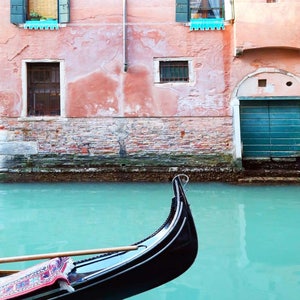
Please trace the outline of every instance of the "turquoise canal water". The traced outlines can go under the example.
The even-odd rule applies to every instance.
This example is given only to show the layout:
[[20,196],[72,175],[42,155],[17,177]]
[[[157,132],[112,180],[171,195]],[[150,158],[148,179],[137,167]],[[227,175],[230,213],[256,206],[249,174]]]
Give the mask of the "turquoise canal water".
[[[239,186],[213,183],[205,184],[188,184],[186,192],[194,215],[199,237],[199,253],[195,263],[186,273],[168,284],[131,298],[133,300],[236,300],[275,300],[299,300],[300,293],[300,186]],[[0,257],[105,247],[128,245],[145,237],[161,225],[168,213],[172,189],[170,184],[148,184],[136,183],[132,184],[114,183],[88,184],[56,183],[54,184],[0,184]],[[29,263],[1,264],[1,269],[25,268]]]

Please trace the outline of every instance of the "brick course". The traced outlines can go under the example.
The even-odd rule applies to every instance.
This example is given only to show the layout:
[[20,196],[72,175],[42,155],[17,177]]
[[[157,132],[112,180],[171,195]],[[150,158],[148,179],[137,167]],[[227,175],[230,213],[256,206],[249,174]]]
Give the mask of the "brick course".
[[158,154],[180,154],[185,153],[186,155],[201,154],[230,154],[232,147],[232,126],[230,117],[208,117],[204,118],[194,117],[177,118],[89,118],[79,119],[75,118],[65,119],[41,119],[38,121],[22,121],[14,119],[9,119],[6,124],[3,123],[4,128],[8,128],[7,141],[12,142],[12,141],[37,142],[39,154],[72,154],[113,155],[120,154],[127,155],[138,154],[145,155],[153,153]]

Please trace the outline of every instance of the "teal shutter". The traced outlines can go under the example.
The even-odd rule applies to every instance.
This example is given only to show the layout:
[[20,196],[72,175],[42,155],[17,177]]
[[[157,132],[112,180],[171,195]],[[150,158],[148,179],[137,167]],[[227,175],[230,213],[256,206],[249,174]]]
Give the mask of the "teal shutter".
[[190,12],[189,5],[189,0],[176,0],[176,22],[189,22],[189,10]]
[[240,107],[241,133],[241,137],[243,145],[243,158],[283,158],[300,157],[300,100],[242,100],[240,103]]
[[66,23],[70,22],[70,0],[58,0],[58,7],[59,19],[59,23]]
[[269,109],[268,102],[262,101],[258,101],[244,100],[240,102],[240,109],[241,131],[241,136],[243,147],[243,158],[268,158],[271,156],[270,141]]
[[20,24],[25,23],[26,19],[27,3],[27,1],[25,0],[11,0],[10,2],[11,6],[10,17],[11,23],[16,24]]

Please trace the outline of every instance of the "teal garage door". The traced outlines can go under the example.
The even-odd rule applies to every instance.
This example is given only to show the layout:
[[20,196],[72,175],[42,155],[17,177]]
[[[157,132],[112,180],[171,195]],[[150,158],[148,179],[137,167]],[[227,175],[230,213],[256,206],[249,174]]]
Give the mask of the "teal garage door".
[[300,100],[240,100],[241,137],[243,150],[243,158],[281,158],[300,157]]

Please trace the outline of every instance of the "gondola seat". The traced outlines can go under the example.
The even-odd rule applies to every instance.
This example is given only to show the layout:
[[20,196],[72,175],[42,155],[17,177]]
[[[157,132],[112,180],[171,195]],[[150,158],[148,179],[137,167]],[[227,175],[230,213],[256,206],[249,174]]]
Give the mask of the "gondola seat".
[[40,263],[34,266],[24,270],[8,276],[0,278],[0,299],[9,299],[22,296],[40,289],[57,284],[59,285],[61,289],[67,290],[68,292],[72,292],[74,289],[70,285],[68,278],[68,272],[69,274],[74,267],[72,259],[68,257],[64,257],[60,258],[54,258],[45,262]]

